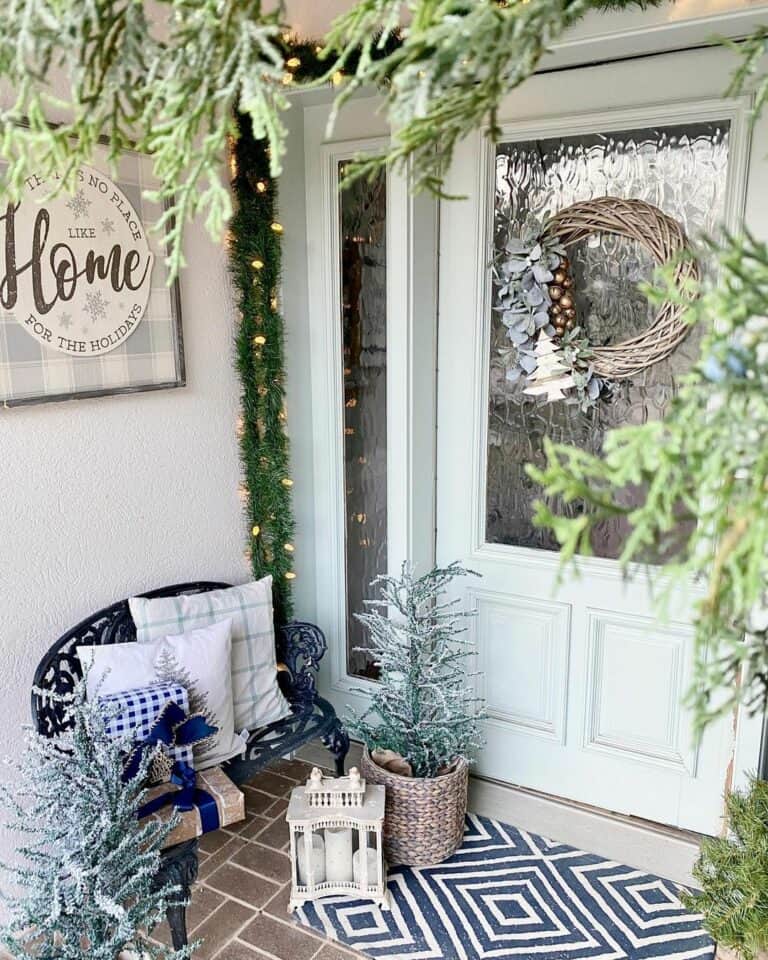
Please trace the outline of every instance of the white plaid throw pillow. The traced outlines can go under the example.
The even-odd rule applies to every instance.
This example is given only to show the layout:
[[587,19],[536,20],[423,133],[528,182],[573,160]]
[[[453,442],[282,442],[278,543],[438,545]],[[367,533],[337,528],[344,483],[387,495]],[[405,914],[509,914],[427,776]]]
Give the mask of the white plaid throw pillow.
[[137,641],[144,643],[168,636],[183,633],[227,619],[232,620],[232,682],[235,728],[253,730],[287,716],[290,709],[277,684],[275,642],[272,601],[272,576],[248,584],[196,594],[165,598],[148,599],[137,597],[128,600],[137,632]]

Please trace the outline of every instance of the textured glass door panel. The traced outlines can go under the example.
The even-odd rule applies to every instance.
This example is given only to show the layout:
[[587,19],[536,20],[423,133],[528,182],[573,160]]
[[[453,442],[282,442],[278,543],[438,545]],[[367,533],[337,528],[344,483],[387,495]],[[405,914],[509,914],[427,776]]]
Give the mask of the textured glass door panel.
[[[574,202],[605,196],[643,199],[680,221],[691,238],[714,232],[723,221],[728,159],[728,121],[499,144],[496,153],[494,224],[496,248],[504,244],[510,220],[517,236]],[[675,390],[676,379],[688,370],[697,356],[699,336],[695,329],[668,359],[614,386],[612,399],[585,413],[563,400],[549,403],[523,394],[524,383],[507,382],[503,353],[509,346],[505,328],[493,311],[491,324],[486,536],[488,542],[557,550],[556,540],[547,532],[535,529],[532,523],[533,501],[541,494],[523,470],[527,462],[542,463],[543,436],[599,453],[607,429],[663,417]],[[600,233],[569,249],[574,278],[577,314],[593,344],[613,344],[641,332],[654,314],[635,284],[652,278],[653,264],[650,255],[635,242]],[[602,524],[592,539],[595,555],[614,559],[620,553],[624,532],[620,519]],[[556,503],[557,511],[574,515],[582,506]],[[632,503],[633,491],[626,491],[627,502]]]
[[366,636],[353,614],[363,611],[363,600],[370,596],[369,584],[375,576],[387,571],[387,435],[386,412],[386,176],[380,173],[373,182],[359,181],[340,194],[342,335],[343,339],[344,426],[346,530],[347,646],[348,672],[353,675],[375,676],[376,672],[368,656],[354,649],[365,645]]

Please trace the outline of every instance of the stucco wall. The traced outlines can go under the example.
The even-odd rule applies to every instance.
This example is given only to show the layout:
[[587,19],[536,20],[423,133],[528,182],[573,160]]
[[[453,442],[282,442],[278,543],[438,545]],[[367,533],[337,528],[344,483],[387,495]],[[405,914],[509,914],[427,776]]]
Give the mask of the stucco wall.
[[[233,316],[223,250],[196,225],[188,229],[185,243],[188,266],[180,280],[188,386],[174,390],[0,410],[0,717],[0,756],[15,755],[20,747],[20,725],[29,721],[29,689],[34,669],[49,644],[66,629],[97,608],[141,590],[185,580],[211,578],[243,582],[248,574],[243,555],[243,523],[237,489],[239,470],[235,428],[239,392],[232,362]],[[0,834],[0,861],[6,859],[11,838]]]

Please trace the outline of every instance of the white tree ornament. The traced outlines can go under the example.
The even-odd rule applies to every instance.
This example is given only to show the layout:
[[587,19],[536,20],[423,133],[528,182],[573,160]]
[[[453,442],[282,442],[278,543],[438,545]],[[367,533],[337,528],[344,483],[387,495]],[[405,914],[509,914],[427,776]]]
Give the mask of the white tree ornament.
[[537,366],[535,370],[529,377],[530,386],[525,388],[524,393],[528,395],[545,395],[547,403],[565,398],[563,391],[575,387],[575,382],[567,367],[561,360],[560,352],[556,347],[549,335],[543,330],[539,335],[534,351],[537,362]]

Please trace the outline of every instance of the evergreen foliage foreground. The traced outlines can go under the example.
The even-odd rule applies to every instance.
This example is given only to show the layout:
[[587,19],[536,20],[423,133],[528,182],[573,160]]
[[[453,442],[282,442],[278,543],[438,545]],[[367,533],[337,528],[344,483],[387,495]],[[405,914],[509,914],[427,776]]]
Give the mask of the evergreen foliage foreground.
[[729,833],[727,837],[708,838],[703,841],[701,855],[694,869],[694,877],[702,892],[685,897],[686,905],[695,912],[703,912],[707,929],[718,943],[736,949],[745,960],[752,960],[768,948],[768,782],[753,779],[747,791],[730,793],[727,803]]

